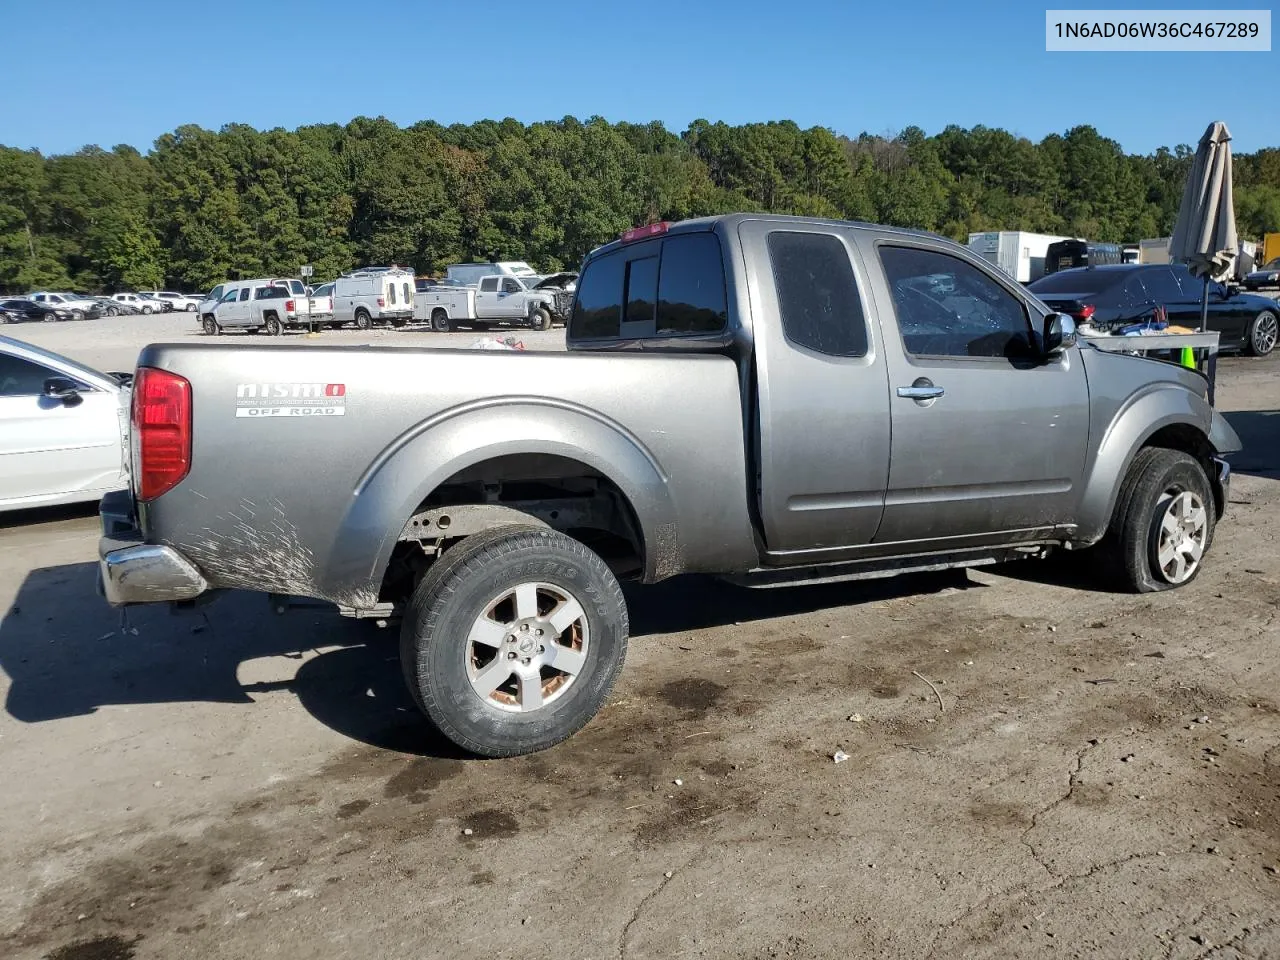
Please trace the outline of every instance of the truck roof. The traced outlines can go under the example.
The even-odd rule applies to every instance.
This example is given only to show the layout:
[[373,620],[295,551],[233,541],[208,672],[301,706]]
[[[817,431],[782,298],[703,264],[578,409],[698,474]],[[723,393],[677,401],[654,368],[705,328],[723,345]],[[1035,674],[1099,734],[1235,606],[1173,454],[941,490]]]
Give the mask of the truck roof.
[[[714,230],[720,223],[729,229],[744,221],[764,221],[795,224],[819,224],[852,227],[905,236],[922,237],[952,241],[932,231],[884,225],[860,221],[849,221],[832,218],[809,217],[767,213],[732,213],[671,222],[664,233],[669,234]],[[620,238],[594,249],[587,255],[587,259],[629,245]]]

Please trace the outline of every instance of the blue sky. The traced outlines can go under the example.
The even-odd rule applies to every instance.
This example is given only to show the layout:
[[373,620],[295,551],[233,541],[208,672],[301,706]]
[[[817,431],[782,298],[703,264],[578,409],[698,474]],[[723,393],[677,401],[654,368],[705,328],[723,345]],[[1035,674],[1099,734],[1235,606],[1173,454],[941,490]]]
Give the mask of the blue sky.
[[[87,144],[129,143],[146,150],[159,135],[187,122],[215,128],[234,121],[268,128],[382,115],[404,125],[426,118],[448,123],[511,116],[526,123],[571,115],[643,122],[657,119],[678,131],[697,118],[737,123],[775,119],[825,126],[849,135],[895,131],[913,123],[934,134],[948,124],[999,126],[1033,139],[1088,122],[1133,153],[1196,140],[1211,120],[1226,120],[1238,152],[1280,145],[1280,110],[1276,102],[1279,53],[1045,53],[1044,9],[1070,3],[909,0],[790,0],[786,3],[710,0],[569,0],[355,4],[335,0],[186,3],[181,0],[4,0],[3,32],[27,50],[0,92],[0,143],[63,153]],[[1214,7],[1164,0],[1160,8]],[[1221,7],[1265,7],[1246,0]],[[1123,0],[1112,8],[1150,7]],[[1198,91],[1180,85],[1202,77]],[[1210,78],[1235,77],[1225,87]]]

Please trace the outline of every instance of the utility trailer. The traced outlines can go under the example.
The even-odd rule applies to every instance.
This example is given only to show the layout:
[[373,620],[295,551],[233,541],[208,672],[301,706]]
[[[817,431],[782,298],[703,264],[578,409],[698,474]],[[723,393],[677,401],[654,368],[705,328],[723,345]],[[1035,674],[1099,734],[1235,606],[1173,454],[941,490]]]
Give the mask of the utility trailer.
[[969,237],[969,249],[996,265],[1020,283],[1030,283],[1043,276],[1046,253],[1050,244],[1068,238],[1017,231],[971,233]]

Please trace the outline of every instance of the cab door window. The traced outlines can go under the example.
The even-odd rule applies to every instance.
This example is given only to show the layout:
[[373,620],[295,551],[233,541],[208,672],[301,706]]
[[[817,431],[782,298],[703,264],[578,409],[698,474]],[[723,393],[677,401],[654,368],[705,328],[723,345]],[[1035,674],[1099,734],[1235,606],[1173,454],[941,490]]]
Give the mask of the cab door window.
[[1024,303],[987,274],[960,258],[925,248],[884,245],[878,250],[892,297],[902,342],[907,353],[919,357],[980,358],[1013,358],[1029,356],[1034,350],[1031,327]]

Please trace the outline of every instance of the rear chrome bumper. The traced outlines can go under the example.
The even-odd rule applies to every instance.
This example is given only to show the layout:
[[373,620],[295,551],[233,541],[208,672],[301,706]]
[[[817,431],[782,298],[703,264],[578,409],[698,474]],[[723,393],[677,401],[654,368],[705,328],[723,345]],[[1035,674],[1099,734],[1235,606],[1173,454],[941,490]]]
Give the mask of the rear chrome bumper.
[[208,584],[196,566],[172,547],[143,542],[132,513],[132,501],[126,493],[108,495],[103,499],[100,510],[103,534],[99,542],[99,591],[112,606],[121,606],[130,604],[193,600],[208,589]]

